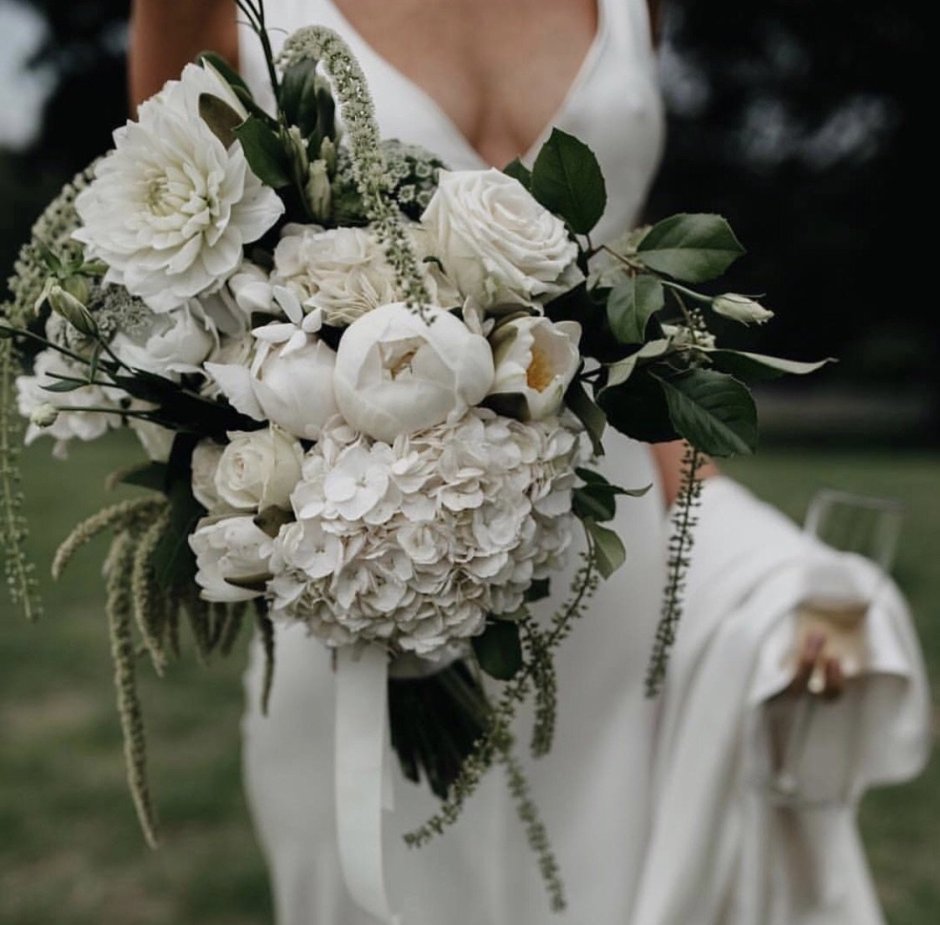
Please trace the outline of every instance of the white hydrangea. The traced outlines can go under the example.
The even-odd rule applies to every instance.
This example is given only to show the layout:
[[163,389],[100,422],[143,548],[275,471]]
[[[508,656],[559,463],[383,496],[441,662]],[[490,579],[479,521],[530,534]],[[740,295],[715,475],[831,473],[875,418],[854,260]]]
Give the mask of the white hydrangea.
[[455,423],[444,423],[390,445],[362,438],[337,417],[326,426],[317,445],[305,455],[301,479],[291,497],[296,521],[281,528],[272,546],[268,589],[273,618],[305,620],[314,634],[329,646],[345,645],[360,639],[381,641],[397,651],[435,658],[450,644],[482,632],[487,615],[517,610],[531,581],[561,564],[572,535],[571,493],[582,446],[576,434],[555,419],[524,423],[475,407]]
[[219,96],[235,108],[242,108],[220,78],[201,67],[188,64],[179,81],[170,81],[162,92],[140,107],[139,119],[114,132],[115,150],[97,164],[94,181],[75,199],[82,225],[73,236],[85,245],[87,254],[108,264],[105,281],[123,285],[131,293],[144,299],[156,311],[170,311],[194,296],[217,289],[241,264],[244,245],[260,238],[279,218],[285,209],[278,195],[252,174],[239,142],[226,147],[198,114],[198,99],[203,92]]

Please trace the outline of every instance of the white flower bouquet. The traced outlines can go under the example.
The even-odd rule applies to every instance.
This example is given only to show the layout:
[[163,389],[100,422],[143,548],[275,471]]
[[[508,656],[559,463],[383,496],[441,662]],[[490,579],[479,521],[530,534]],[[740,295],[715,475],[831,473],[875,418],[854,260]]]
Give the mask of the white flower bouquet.
[[[112,478],[147,489],[145,496],[108,508],[76,528],[58,551],[56,575],[84,542],[103,530],[115,534],[106,565],[107,601],[132,792],[146,836],[155,840],[134,674],[140,646],[159,675],[179,644],[179,622],[187,620],[200,655],[229,650],[246,614],[255,618],[273,669],[275,622],[300,621],[338,656],[338,673],[371,658],[388,693],[391,740],[407,777],[426,780],[443,801],[441,812],[410,836],[419,845],[452,821],[484,772],[497,760],[506,764],[555,906],[563,905],[560,879],[513,753],[512,718],[520,702],[536,698],[535,754],[549,751],[557,695],[551,659],[599,580],[618,568],[625,551],[609,527],[617,499],[644,486],[615,487],[591,469],[607,425],[643,441],[687,440],[689,450],[678,523],[687,524],[702,456],[751,452],[757,440],[755,408],[745,381],[818,367],[720,348],[707,327],[709,310],[748,324],[770,316],[756,301],[731,293],[711,297],[691,288],[721,274],[743,251],[723,218],[680,214],[599,247],[589,235],[605,208],[605,185],[594,154],[578,140],[556,129],[531,167],[450,172],[431,152],[378,137],[366,84],[355,60],[337,35],[316,27],[293,34],[276,61],[269,51],[260,4],[241,4],[266,46],[277,110],[262,111],[243,81],[220,58],[207,53],[141,107],[137,119],[114,133],[114,149],[68,186],[40,219],[21,255],[0,324],[3,540],[13,596],[37,613],[36,580],[24,555],[15,470],[20,420],[28,420],[25,441],[52,436],[56,452],[125,425],[136,431],[150,460]],[[569,551],[576,529],[585,530],[587,550],[567,602],[550,621],[537,621],[529,610]],[[677,618],[689,537],[679,530],[649,684],[657,688]]]

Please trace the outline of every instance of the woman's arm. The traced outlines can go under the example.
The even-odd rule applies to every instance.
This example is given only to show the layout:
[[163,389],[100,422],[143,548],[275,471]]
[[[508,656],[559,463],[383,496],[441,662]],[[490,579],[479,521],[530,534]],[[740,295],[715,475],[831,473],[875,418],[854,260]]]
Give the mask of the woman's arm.
[[236,66],[238,49],[235,0],[132,0],[129,57],[129,90],[132,109],[158,91],[167,79],[178,77],[184,66],[200,52],[212,48]]

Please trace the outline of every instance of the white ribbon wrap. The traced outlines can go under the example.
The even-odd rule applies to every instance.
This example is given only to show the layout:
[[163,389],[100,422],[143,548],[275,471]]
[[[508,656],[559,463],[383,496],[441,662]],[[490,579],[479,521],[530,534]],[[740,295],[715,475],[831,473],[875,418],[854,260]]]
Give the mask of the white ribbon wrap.
[[388,658],[386,652],[375,645],[356,653],[351,646],[337,649],[336,674],[335,760],[335,789],[339,856],[347,887],[352,898],[362,909],[388,925],[401,925],[399,917],[392,914],[386,890],[382,834],[382,808],[391,809],[390,778],[386,772],[387,698]]

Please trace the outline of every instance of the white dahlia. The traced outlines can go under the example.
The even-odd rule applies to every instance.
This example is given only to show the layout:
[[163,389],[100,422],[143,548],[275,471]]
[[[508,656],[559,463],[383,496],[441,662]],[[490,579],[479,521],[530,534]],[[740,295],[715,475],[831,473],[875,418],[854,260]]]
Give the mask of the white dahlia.
[[169,311],[195,296],[215,290],[241,266],[244,245],[260,238],[285,211],[281,199],[252,173],[238,141],[226,148],[198,114],[198,98],[201,93],[213,93],[231,104],[232,96],[219,78],[196,65],[188,65],[179,81],[170,82],[162,92],[141,107],[138,122],[131,122],[114,133],[115,149],[96,166],[95,179],[78,197],[75,204],[83,225],[73,236],[85,245],[87,254],[108,264],[106,281],[122,285],[131,293],[145,299],[155,311]]

